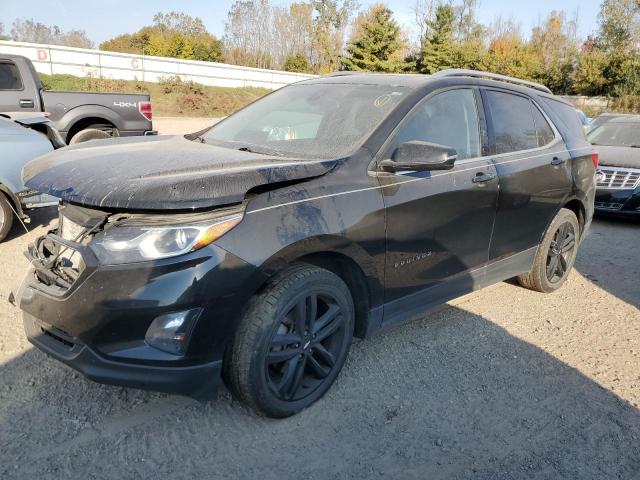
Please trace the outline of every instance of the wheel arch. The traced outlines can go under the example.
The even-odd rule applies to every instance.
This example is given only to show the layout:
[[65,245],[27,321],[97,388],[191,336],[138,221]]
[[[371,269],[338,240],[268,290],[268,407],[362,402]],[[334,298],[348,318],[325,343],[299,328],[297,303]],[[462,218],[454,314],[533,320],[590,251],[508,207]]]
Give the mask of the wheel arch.
[[65,140],[68,142],[77,132],[91,125],[107,125],[117,129],[122,129],[122,119],[115,111],[103,106],[97,105],[82,105],[66,112],[61,118],[54,122],[58,130],[62,132],[67,132]]
[[93,126],[107,126],[114,129],[117,129],[116,125],[110,121],[106,119],[99,117],[88,117],[84,118],[78,119],[78,121],[70,125],[66,138],[67,143],[78,133],[83,130]]
[[586,210],[584,205],[581,200],[577,198],[574,198],[567,201],[561,208],[565,208],[571,210],[576,216],[579,222],[581,235],[584,230],[586,219]]
[[0,182],[0,194],[4,195],[12,206],[19,217],[20,218],[26,218],[23,212],[21,203],[17,196],[4,184]]
[[296,262],[308,263],[330,271],[340,277],[347,285],[353,298],[356,316],[355,329],[354,335],[361,338],[367,335],[369,330],[370,312],[372,308],[376,306],[376,299],[383,299],[383,277],[375,261],[361,246],[342,237],[330,235],[324,235],[317,237],[305,239],[290,245],[281,250],[265,261],[259,269],[266,279],[260,286],[257,291],[264,287],[269,278]]

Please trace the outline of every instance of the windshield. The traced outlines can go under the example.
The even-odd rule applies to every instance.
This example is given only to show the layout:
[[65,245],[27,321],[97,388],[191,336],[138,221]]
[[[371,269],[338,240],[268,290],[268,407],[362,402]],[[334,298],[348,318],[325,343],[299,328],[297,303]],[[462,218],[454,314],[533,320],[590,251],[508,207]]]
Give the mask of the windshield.
[[608,122],[603,124],[594,130],[588,135],[588,139],[593,145],[612,146],[623,146],[640,148],[640,122],[636,123],[626,122]]
[[407,89],[388,85],[335,84],[301,84],[285,87],[259,100],[208,130],[200,138],[207,143],[260,153],[306,158],[337,158],[349,155],[358,147],[407,94]]

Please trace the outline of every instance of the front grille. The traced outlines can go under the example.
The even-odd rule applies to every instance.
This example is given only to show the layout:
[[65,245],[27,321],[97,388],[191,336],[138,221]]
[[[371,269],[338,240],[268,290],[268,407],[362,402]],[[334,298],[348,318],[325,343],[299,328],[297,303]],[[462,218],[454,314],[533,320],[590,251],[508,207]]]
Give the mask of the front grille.
[[596,201],[595,204],[595,208],[602,209],[613,210],[617,210],[621,209],[623,205],[622,203],[610,202],[602,202]]
[[597,187],[604,189],[635,189],[640,183],[640,169],[634,169],[615,167],[601,167],[599,169],[598,176]]

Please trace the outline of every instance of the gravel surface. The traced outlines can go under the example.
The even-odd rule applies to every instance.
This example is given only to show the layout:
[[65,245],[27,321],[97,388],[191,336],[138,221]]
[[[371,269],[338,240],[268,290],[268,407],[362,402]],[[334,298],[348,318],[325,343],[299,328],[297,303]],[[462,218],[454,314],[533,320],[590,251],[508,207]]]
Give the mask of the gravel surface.
[[208,127],[220,120],[219,118],[199,117],[154,117],[153,122],[153,128],[157,130],[160,135],[172,135],[190,133],[196,132]]
[[330,392],[316,405],[292,418],[278,421],[257,417],[223,391],[217,401],[201,403],[185,398],[95,384],[31,347],[24,338],[18,310],[6,300],[27,268],[22,252],[30,239],[42,232],[54,212],[50,209],[35,216],[33,232],[22,235],[17,228],[0,249],[3,268],[0,291],[0,479],[141,478],[275,479],[280,478],[329,479],[360,478],[473,479],[587,479],[640,478],[640,257],[637,249],[640,236],[640,223],[597,220],[567,284],[555,294],[542,295],[505,282],[459,300],[436,313],[355,343],[342,373]]

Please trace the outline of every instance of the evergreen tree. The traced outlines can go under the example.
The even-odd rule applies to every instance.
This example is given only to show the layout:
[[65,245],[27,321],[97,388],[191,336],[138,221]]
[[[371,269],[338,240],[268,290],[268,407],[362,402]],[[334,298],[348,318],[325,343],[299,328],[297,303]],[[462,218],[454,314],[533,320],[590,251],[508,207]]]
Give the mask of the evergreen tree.
[[421,73],[432,74],[443,69],[454,67],[454,58],[456,54],[454,43],[454,33],[455,11],[454,7],[449,4],[441,4],[436,8],[435,17],[429,24],[426,37],[422,41],[422,46],[418,60],[418,71]]
[[343,70],[384,72],[399,72],[403,70],[402,50],[405,46],[400,27],[394,19],[391,11],[383,5],[379,4],[372,6],[367,13],[358,18],[353,38],[347,45],[347,56],[342,58],[342,66]]

